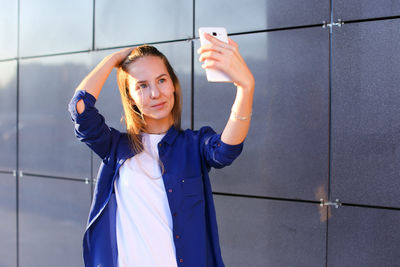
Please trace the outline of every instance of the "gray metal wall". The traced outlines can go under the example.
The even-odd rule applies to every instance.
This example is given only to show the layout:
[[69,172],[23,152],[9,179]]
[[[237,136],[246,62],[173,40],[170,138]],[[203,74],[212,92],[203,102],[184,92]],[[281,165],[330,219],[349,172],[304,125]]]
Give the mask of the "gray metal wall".
[[[400,231],[398,225],[400,218],[400,121],[399,117],[400,105],[400,1],[394,0],[236,0],[114,1],[73,0],[65,1],[43,0],[0,0],[0,216],[0,266],[82,266],[81,241],[91,199],[93,179],[96,175],[99,161],[88,148],[75,139],[67,108],[67,104],[79,82],[104,56],[122,47],[146,43],[154,44],[167,55],[181,80],[184,99],[183,127],[197,129],[207,124],[222,132],[235,96],[235,89],[232,85],[207,83],[195,51],[199,46],[197,30],[198,26],[225,26],[233,39],[238,42],[241,52],[256,78],[256,85],[252,125],[242,154],[232,166],[211,173],[224,261],[229,266],[400,266]],[[120,120],[122,110],[113,71],[99,98],[98,106],[110,126],[123,130]]]

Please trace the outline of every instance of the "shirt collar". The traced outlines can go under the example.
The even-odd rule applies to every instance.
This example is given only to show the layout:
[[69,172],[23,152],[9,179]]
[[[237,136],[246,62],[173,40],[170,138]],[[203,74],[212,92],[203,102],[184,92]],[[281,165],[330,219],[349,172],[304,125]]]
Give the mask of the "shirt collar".
[[162,142],[164,142],[170,145],[172,145],[174,142],[178,134],[178,130],[176,129],[174,125],[172,125],[169,129],[166,134],[161,141]]
[[[121,152],[121,157],[119,158],[123,160],[134,156],[135,154],[130,145],[130,141],[127,134],[125,132],[125,137],[124,139],[120,141],[125,143],[121,146],[124,148]],[[170,145],[172,145],[177,137],[179,132],[175,127],[173,124],[169,129],[165,135],[162,139],[161,142],[164,142]]]

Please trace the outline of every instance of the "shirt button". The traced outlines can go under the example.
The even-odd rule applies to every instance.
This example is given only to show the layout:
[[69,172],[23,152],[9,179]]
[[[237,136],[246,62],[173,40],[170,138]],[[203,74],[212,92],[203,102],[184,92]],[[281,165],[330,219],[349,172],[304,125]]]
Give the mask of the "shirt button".
[[158,143],[160,144],[157,146],[161,147],[162,145],[162,143]]
[[169,189],[168,192],[171,193],[172,191],[172,189]]
[[180,260],[181,264],[183,261],[182,257]]
[[172,216],[175,216],[176,218],[177,214],[176,212],[172,214],[174,215]]
[[181,237],[178,235],[176,235],[176,238],[179,239]]
[[184,179],[181,181],[184,182]]

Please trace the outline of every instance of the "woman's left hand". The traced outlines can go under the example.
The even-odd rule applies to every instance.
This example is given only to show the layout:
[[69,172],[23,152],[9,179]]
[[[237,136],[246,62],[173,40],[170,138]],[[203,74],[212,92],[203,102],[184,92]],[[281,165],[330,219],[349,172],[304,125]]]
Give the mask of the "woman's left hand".
[[228,75],[235,85],[242,88],[250,90],[254,90],[254,78],[252,74],[247,65],[242,57],[239,52],[237,43],[232,40],[233,39],[228,38],[229,43],[223,42],[206,33],[205,32],[204,37],[211,43],[202,46],[196,51],[200,54],[199,61],[204,63],[202,64],[202,68],[207,69],[207,68],[220,70]]

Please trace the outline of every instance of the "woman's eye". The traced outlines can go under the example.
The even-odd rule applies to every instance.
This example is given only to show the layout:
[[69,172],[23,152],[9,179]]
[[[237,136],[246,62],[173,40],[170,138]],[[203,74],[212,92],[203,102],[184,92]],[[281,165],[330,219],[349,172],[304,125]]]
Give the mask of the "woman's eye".
[[138,89],[143,89],[147,88],[147,84],[140,84],[138,87]]
[[167,80],[164,78],[163,78],[159,80],[159,83],[163,83]]

